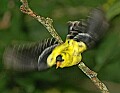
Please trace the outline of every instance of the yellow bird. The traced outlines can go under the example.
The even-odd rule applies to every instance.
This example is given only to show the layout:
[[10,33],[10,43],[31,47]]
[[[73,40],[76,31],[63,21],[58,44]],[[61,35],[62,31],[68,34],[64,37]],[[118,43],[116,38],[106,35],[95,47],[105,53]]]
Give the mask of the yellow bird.
[[48,57],[47,60],[47,64],[51,67],[56,64],[56,68],[61,67],[61,68],[66,67],[72,66],[78,64],[81,60],[82,58],[81,53],[88,48],[86,46],[83,42],[79,42],[69,39],[67,39],[66,42],[56,47],[55,48],[52,52]]
[[4,64],[7,69],[11,69],[19,71],[25,71],[36,70],[41,71],[49,68],[53,66],[54,65],[56,65],[56,68],[61,67],[59,68],[68,67],[78,64],[80,61],[81,63],[82,58],[81,54],[86,50],[91,48],[95,46],[100,39],[102,38],[106,31],[109,25],[108,26],[108,22],[102,9],[98,8],[96,9],[95,9],[90,13],[90,17],[86,20],[75,21],[73,22],[69,22],[68,33],[66,40],[63,44],[59,44],[53,39],[48,39],[44,40],[41,44],[40,42],[32,44],[25,45],[21,45],[11,46],[7,48],[4,54]]
[[83,20],[71,22],[69,22],[69,26],[67,38],[65,42],[65,43],[62,44],[56,47],[55,48],[52,52],[48,57],[47,60],[47,64],[51,67],[56,64],[56,68],[60,67],[60,68],[72,66],[78,64],[80,62],[81,62],[82,57],[81,54],[83,52],[87,49],[89,49],[91,48],[102,38],[106,31],[108,27],[108,24],[107,20],[105,16],[105,14],[102,9],[96,8],[98,9],[94,9],[91,13],[90,16],[87,20]]

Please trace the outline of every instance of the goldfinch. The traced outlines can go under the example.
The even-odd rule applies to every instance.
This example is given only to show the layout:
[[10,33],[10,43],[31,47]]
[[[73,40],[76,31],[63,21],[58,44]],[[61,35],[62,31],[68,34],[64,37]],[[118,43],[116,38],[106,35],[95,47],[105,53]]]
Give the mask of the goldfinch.
[[49,68],[55,65],[56,65],[56,68],[61,67],[59,68],[69,67],[78,64],[80,61],[81,63],[82,58],[81,54],[86,50],[91,48],[95,46],[99,40],[103,37],[108,28],[109,25],[104,13],[102,9],[98,8],[96,8],[90,13],[89,17],[85,20],[83,20],[71,22],[67,23],[69,24],[68,29],[68,34],[64,43],[60,44],[58,44],[58,42],[53,39],[47,39],[40,43],[37,43],[29,45],[16,45],[9,47],[5,50],[4,57],[4,64],[7,69],[11,69],[19,71],[34,71],[36,70],[41,71]]

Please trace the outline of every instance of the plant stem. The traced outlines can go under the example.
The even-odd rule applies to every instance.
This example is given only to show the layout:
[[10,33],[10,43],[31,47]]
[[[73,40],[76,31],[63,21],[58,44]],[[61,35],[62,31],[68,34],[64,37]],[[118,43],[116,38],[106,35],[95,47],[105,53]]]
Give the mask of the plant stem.
[[107,88],[97,77],[97,73],[91,70],[82,62],[80,62],[78,66],[91,80],[101,91],[103,93],[109,93],[109,92]]
[[53,21],[53,20],[47,17],[48,18],[41,17],[43,16],[38,15],[30,9],[28,4],[27,0],[21,0],[22,4],[20,7],[20,9],[22,12],[27,14],[39,21],[44,27],[45,25],[45,27],[49,32],[60,44],[63,43],[62,39],[61,38],[55,30],[52,23]]

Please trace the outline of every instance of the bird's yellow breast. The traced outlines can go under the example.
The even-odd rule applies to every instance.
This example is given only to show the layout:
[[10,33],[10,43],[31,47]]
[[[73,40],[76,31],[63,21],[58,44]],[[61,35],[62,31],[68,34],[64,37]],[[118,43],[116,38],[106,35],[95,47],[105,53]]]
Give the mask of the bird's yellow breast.
[[66,42],[56,47],[48,57],[47,60],[48,67],[49,65],[50,67],[56,64],[56,57],[59,55],[61,55],[63,60],[64,60],[59,67],[64,68],[62,67],[67,67],[72,66],[77,64],[81,61],[82,57],[81,54],[85,49],[86,51],[86,46],[83,42],[79,42],[69,39],[67,39]]

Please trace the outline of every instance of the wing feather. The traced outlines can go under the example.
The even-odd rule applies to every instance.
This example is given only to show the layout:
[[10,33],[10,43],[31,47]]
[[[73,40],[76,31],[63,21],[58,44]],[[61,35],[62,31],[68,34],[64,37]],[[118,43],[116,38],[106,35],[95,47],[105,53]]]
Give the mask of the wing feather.
[[[3,59],[5,67],[5,68],[14,70],[19,71],[33,71],[38,70],[39,67],[39,70],[43,70],[49,68],[49,66],[47,64],[47,58],[52,51],[57,45],[57,41],[56,40],[52,38],[53,39],[47,39],[41,42],[32,43],[28,44],[12,45],[6,48],[4,54]],[[40,55],[41,57],[41,58],[40,60],[39,57]],[[38,63],[38,58],[39,60],[39,61]],[[42,53],[42,57],[41,55]]]

